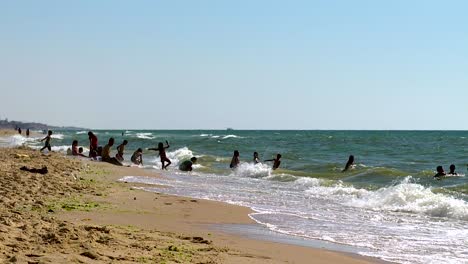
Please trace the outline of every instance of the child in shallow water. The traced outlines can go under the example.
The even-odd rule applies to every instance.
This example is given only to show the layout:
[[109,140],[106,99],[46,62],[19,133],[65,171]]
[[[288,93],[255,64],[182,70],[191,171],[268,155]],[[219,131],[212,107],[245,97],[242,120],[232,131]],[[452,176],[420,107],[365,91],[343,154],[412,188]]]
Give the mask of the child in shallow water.
[[[152,150],[159,151],[159,154],[162,165],[162,169],[166,169],[167,171],[167,167],[171,164],[171,161],[167,158],[166,153],[166,149],[170,147],[168,141],[166,141],[166,146],[164,146],[162,142],[159,142],[157,148],[150,148],[147,150]],[[167,165],[165,165],[165,162],[167,162]]]
[[142,153],[142,149],[140,148],[138,148],[133,154],[131,158],[131,161],[136,165],[143,165]]
[[437,172],[437,174],[432,177],[437,178],[435,179],[439,180],[443,177],[447,175],[446,174],[442,166],[437,166],[436,170]]
[[455,171],[456,168],[454,164],[451,164],[449,168],[450,170],[451,171],[447,174],[452,176],[456,176],[458,175]]
[[353,168],[354,164],[354,156],[352,155],[350,155],[348,160],[346,164],[344,170],[343,168],[342,172],[345,172],[350,169]]
[[118,152],[115,157],[120,161],[122,162],[124,159],[124,157],[123,156],[125,147],[128,143],[128,141],[126,140],[124,140],[123,143],[118,146],[117,149]]
[[280,155],[282,154],[277,154],[276,158],[268,160],[265,160],[265,162],[269,161],[273,161],[273,165],[272,169],[275,170],[280,167],[281,162],[280,160],[282,156]]
[[240,154],[238,150],[235,150],[230,164],[230,168],[232,169],[236,168],[239,164],[240,163],[239,158]]
[[51,146],[50,142],[51,140],[51,136],[53,133],[50,129],[47,136],[41,140],[41,142],[45,140],[45,144],[43,148],[40,149],[41,152],[45,149],[47,148],[50,152],[51,150]]

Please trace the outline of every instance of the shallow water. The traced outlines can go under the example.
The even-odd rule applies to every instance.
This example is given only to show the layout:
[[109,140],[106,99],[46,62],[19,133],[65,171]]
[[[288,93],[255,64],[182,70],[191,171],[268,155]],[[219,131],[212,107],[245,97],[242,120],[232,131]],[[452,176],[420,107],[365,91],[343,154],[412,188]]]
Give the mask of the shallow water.
[[[157,179],[129,176],[122,180],[130,182],[141,182],[173,186],[169,189],[145,188],[148,190],[227,202],[250,207],[256,211],[251,216],[254,220],[275,232],[353,246],[362,254],[400,263],[468,263],[468,182],[464,175],[466,171],[467,132],[453,131],[125,131],[123,138],[120,131],[96,131],[102,145],[112,135],[118,144],[124,139],[130,140],[126,153],[127,161],[134,149],[153,147],[160,141],[169,140],[168,157],[174,162],[169,171],[164,173],[168,179]],[[64,152],[74,138],[84,145],[88,144],[86,132],[65,131],[56,133],[52,141],[53,149]],[[259,152],[261,159],[271,159],[277,152],[283,155],[281,169],[271,171],[271,163],[254,165],[250,163],[254,151]],[[456,164],[460,177],[448,177],[440,181],[433,180],[436,165],[443,165],[446,170],[451,163]],[[194,155],[200,158],[193,173],[181,173],[176,170],[177,164]],[[154,151],[144,151],[145,168],[159,170],[160,163]],[[242,163],[234,172],[228,167],[234,149],[240,150]],[[340,173],[350,154],[356,157],[356,168],[348,172]],[[42,145],[36,141],[16,136],[14,144],[24,143],[37,147]]]

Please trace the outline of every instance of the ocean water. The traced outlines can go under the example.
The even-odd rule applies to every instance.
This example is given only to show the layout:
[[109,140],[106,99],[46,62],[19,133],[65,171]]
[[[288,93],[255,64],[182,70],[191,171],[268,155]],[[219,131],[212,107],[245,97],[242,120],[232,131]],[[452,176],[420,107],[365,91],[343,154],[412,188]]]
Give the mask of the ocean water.
[[[250,207],[256,212],[249,216],[260,224],[275,232],[317,240],[321,240],[356,247],[361,255],[371,256],[398,263],[468,263],[468,184],[467,175],[468,132],[460,131],[217,131],[198,130],[181,131],[102,131],[96,131],[100,145],[104,145],[109,137],[115,137],[117,145],[124,139],[128,140],[125,157],[127,161],[136,148],[154,147],[160,142],[169,141],[171,145],[167,153],[173,163],[168,171],[163,171],[164,180],[130,175],[121,180],[129,182],[142,182],[156,185],[145,190],[221,201]],[[88,141],[86,131],[57,131],[52,141],[53,150],[65,152],[74,138],[87,149]],[[455,164],[460,176],[445,178],[439,181],[433,179],[436,166],[442,165],[447,172],[450,164]],[[283,157],[280,169],[273,171],[270,162],[254,165],[252,161],[254,151],[258,152],[262,160],[271,159],[279,152]],[[144,169],[159,170],[161,165],[155,151],[144,150]],[[14,145],[25,144],[38,148],[43,145],[35,139],[14,136],[0,143]],[[182,173],[177,170],[177,164],[196,155],[199,162],[192,173]],[[241,165],[234,171],[228,168],[234,150],[240,150]],[[355,168],[345,173],[341,172],[350,154],[355,156]],[[157,188],[158,183],[173,187],[163,189]]]

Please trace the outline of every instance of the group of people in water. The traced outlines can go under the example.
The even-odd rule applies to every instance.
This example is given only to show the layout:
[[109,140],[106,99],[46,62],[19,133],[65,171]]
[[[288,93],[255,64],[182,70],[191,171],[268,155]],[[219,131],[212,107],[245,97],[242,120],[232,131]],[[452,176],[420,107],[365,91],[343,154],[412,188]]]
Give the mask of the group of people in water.
[[[88,132],[89,146],[89,155],[87,156],[83,154],[83,147],[78,147],[78,140],[73,140],[72,145],[67,151],[68,155],[84,157],[87,157],[98,160],[100,156],[100,160],[106,162],[119,166],[123,166],[125,148],[129,141],[125,140],[117,147],[117,153],[114,158],[111,155],[111,148],[115,145],[115,140],[113,137],[109,138],[108,143],[103,147],[98,145],[98,137],[91,131]],[[148,150],[157,151],[162,165],[161,169],[166,170],[172,164],[171,160],[167,157],[166,151],[170,146],[168,141],[166,140],[166,145],[159,141],[157,148],[148,148]],[[197,157],[193,157],[189,160],[182,161],[179,166],[179,170],[184,171],[193,171],[193,166],[197,161]],[[131,155],[131,162],[136,165],[143,165],[143,149],[139,148]],[[46,137],[44,137],[41,141],[45,141],[45,146],[39,150],[41,151],[47,149],[51,152],[51,138],[53,131],[49,130]],[[235,150],[230,165],[230,169],[234,169],[241,163],[239,158],[240,154],[238,150]],[[272,161],[274,170],[280,167],[281,161],[281,154],[277,154],[275,159],[264,160],[267,162]],[[261,163],[257,152],[254,152],[253,160],[254,164]]]
[[[90,145],[89,156],[85,156],[83,153],[83,148],[78,146],[78,140],[73,140],[72,147],[69,152],[70,155],[77,156],[88,157],[94,159],[98,159],[98,156],[103,161],[119,166],[123,166],[125,148],[128,143],[128,140],[124,140],[121,144],[117,146],[117,153],[114,158],[111,155],[111,148],[115,145],[115,140],[113,137],[109,138],[108,143],[104,147],[98,146],[98,138],[92,131],[88,131],[88,136]],[[150,150],[158,151],[162,165],[162,169],[166,169],[172,163],[166,154],[166,149],[170,147],[169,143],[167,140],[165,146],[161,141],[156,148],[147,148]],[[134,151],[130,159],[133,164],[138,165],[143,165],[143,148],[139,148]],[[196,156],[183,162],[179,165],[179,169],[183,171],[192,171],[192,166],[197,160]]]
[[434,176],[435,179],[440,180],[444,177],[447,176],[458,176],[458,172],[457,174],[455,171],[456,168],[454,164],[451,164],[449,168],[450,169],[449,173],[446,173],[443,168],[442,166],[437,166],[436,170],[437,172]]
[[[21,135],[22,135],[22,131],[20,127],[16,127],[15,130]],[[29,138],[30,132],[29,128],[27,128],[25,133],[27,138],[28,136]]]
[[[240,163],[240,158],[239,160],[240,154],[238,150],[235,150],[230,164],[230,168],[233,169],[237,168]],[[280,160],[282,156],[280,155],[282,154],[277,154],[276,158],[267,160],[264,160],[264,162],[266,162],[273,161],[273,165],[272,169],[275,170],[280,167],[281,162]],[[256,164],[260,163],[258,152],[254,152],[253,155],[253,163]]]
[[[114,138],[111,137],[108,142],[104,147],[98,146],[98,138],[92,131],[88,131],[88,136],[90,144],[89,156],[83,155],[83,148],[78,146],[78,141],[73,139],[72,147],[68,149],[67,154],[75,156],[87,157],[95,159],[99,157],[102,161],[121,166],[123,165],[125,148],[129,141],[125,140],[117,147],[117,154],[113,158],[110,153],[111,149],[115,142]],[[166,156],[166,151],[170,146],[168,141],[165,141],[166,145],[159,141],[157,148],[148,148],[148,150],[157,151],[159,155],[162,165],[161,169],[166,170],[172,164],[170,159]],[[451,164],[449,173],[445,172],[442,166],[438,166],[436,169],[437,173],[434,177],[435,179],[439,180],[446,176],[455,176],[459,175],[455,171],[455,165]],[[136,165],[143,165],[143,148],[139,148],[131,155],[131,162]],[[193,166],[197,161],[197,157],[193,157],[189,160],[185,160],[178,166],[181,171],[193,171]],[[238,167],[240,163],[240,154],[238,150],[235,150],[229,166],[232,170]],[[51,152],[51,139],[53,132],[49,130],[46,137],[40,140],[45,142],[45,144],[40,151],[47,149]],[[273,162],[272,170],[280,168],[282,154],[277,154],[275,158],[266,160],[263,162]],[[341,172],[345,172],[354,167],[354,156],[350,155],[344,169]],[[258,152],[253,152],[253,163],[256,164],[261,163]]]

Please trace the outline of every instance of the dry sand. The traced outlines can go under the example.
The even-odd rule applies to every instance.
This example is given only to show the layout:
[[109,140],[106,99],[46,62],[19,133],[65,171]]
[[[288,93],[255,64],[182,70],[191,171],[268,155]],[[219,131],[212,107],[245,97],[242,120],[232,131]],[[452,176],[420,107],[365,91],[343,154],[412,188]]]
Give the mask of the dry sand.
[[[138,176],[161,177],[156,173],[136,168],[118,167],[103,163],[68,158],[56,153],[45,155],[37,151],[24,148],[0,149],[0,251],[0,262],[37,263],[249,263],[373,263],[375,259],[365,258],[318,249],[254,240],[211,230],[209,226],[213,224],[242,223],[253,223],[247,214],[251,211],[247,208],[222,203],[147,192],[134,189],[132,185],[117,181],[120,177],[129,175]],[[18,170],[22,166],[40,168],[47,165],[49,172],[45,175]]]

